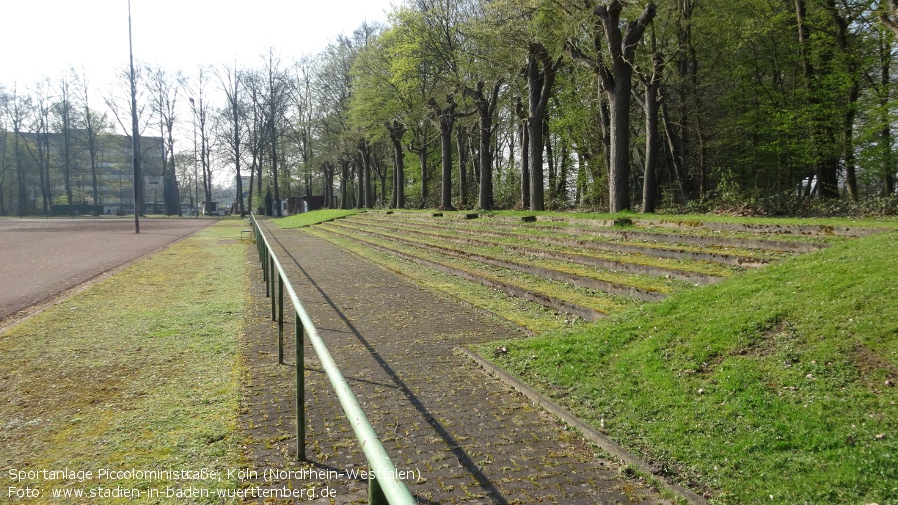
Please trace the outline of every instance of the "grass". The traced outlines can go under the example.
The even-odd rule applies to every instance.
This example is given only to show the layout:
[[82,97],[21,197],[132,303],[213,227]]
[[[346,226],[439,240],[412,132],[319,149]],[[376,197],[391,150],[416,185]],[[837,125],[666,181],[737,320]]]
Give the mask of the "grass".
[[891,232],[853,241],[743,274],[713,286],[683,292],[657,304],[647,304],[592,325],[526,339],[483,345],[476,350],[488,356],[498,344],[509,350],[495,362],[564,403],[572,411],[646,459],[657,462],[673,477],[709,494],[713,503],[898,503],[898,349],[898,289],[892,276],[898,233]]
[[[562,300],[584,308],[595,310],[606,314],[620,311],[639,303],[627,297],[611,295],[597,290],[592,290],[509,268],[490,265],[482,262],[443,254],[400,243],[386,236],[366,235],[361,241],[448,267],[488,280],[513,286],[558,300]],[[331,233],[342,234],[351,234],[352,230],[328,228],[326,224],[323,228]]]
[[[557,226],[549,226],[534,224],[527,226],[516,226],[511,223],[493,220],[478,226],[471,224],[442,225],[432,222],[427,224],[427,229],[433,233],[448,238],[467,238],[478,237],[482,240],[490,240],[497,244],[520,245],[524,246],[536,244],[543,248],[549,243],[561,241],[586,240],[598,246],[607,245],[614,246],[618,245],[642,247],[648,252],[660,249],[673,249],[692,252],[711,252],[751,258],[778,258],[786,255],[750,249],[716,246],[693,246],[681,244],[640,240],[627,240],[605,236],[589,235],[587,230],[581,235],[577,236],[559,231]],[[379,227],[397,230],[408,230],[421,231],[420,220],[416,226],[415,221],[409,220],[403,225],[401,220],[395,220],[372,218],[361,219],[355,218],[354,222],[370,223]],[[564,251],[573,249],[565,246]],[[664,233],[672,231],[665,228]],[[641,226],[640,231],[646,231]],[[526,241],[521,238],[528,237]]]
[[842,226],[865,226],[898,229],[898,217],[857,219],[851,218],[822,218],[754,217],[748,217],[706,214],[642,214],[631,212],[624,212],[616,214],[580,212],[538,211],[492,211],[481,213],[485,215],[492,215],[510,217],[518,217],[529,215],[556,217],[567,219],[615,219],[628,218],[634,220],[653,220],[695,222],[747,224]]
[[425,267],[332,233],[317,226],[306,231],[378,264],[412,279],[422,286],[436,293],[447,295],[497,315],[502,318],[529,332],[539,333],[585,323],[533,303],[507,295],[494,289]]
[[[216,490],[236,487],[239,483],[223,474],[221,480],[135,479],[96,480],[98,470],[211,470],[222,472],[240,467],[242,455],[236,434],[240,370],[238,347],[245,303],[245,246],[238,241],[243,222],[227,219],[181,241],[0,334],[0,376],[3,384],[0,399],[5,406],[0,412],[2,486],[40,487],[44,496],[35,502],[50,502],[50,487],[77,489],[125,487],[146,490],[196,486]],[[9,470],[63,470],[94,472],[94,479],[80,483],[70,479],[51,481],[29,478],[13,483]],[[172,499],[142,499],[142,503],[172,503]],[[119,503],[120,499],[92,499],[89,503]],[[202,499],[192,498],[175,502],[204,503]],[[206,503],[221,503],[212,497]]]
[[353,209],[349,210],[335,209],[322,209],[275,219],[274,222],[283,229],[288,229],[304,227],[353,215],[363,211]]

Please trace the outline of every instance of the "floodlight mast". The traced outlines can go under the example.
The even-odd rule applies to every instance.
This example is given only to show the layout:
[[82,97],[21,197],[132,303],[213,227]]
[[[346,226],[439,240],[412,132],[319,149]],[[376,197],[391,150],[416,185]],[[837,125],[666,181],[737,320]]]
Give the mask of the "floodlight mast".
[[131,107],[132,125],[132,157],[133,175],[134,205],[134,215],[135,233],[139,235],[139,216],[141,199],[140,197],[142,185],[139,155],[139,135],[137,115],[136,92],[136,83],[133,58],[133,48],[131,22],[131,17],[130,0],[128,0],[129,51],[130,71]]

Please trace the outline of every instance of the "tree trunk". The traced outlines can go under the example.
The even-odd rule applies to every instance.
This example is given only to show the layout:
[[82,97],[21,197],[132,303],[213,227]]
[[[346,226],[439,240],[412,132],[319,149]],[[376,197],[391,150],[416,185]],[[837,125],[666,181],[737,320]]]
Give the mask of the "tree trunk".
[[854,124],[856,112],[855,106],[859,97],[859,82],[854,80],[849,91],[848,106],[843,119],[843,157],[846,173],[846,189],[850,199],[854,201],[858,200],[858,192],[855,159],[854,132]]
[[499,80],[494,84],[489,97],[485,96],[484,91],[485,83],[480,80],[475,88],[467,88],[466,93],[474,99],[477,107],[479,127],[479,182],[479,191],[478,206],[485,210],[491,210],[494,205],[493,170],[493,150],[491,144],[493,125],[493,119],[498,101],[498,96],[503,81]]
[[657,159],[659,151],[658,132],[658,122],[660,102],[659,96],[663,58],[660,53],[654,53],[653,58],[653,65],[652,76],[644,80],[645,90],[645,97],[644,108],[646,116],[646,150],[644,170],[642,207],[642,213],[655,213],[657,190]]
[[633,67],[636,45],[655,14],[655,5],[651,3],[647,5],[638,19],[628,24],[625,33],[621,34],[620,23],[620,14],[624,6],[620,0],[613,0],[606,6],[597,6],[593,13],[601,19],[611,56],[611,70],[602,63],[600,73],[610,104],[609,205],[611,213],[630,209],[629,174],[629,117]]
[[522,209],[528,209],[530,206],[530,181],[529,148],[529,129],[527,125],[527,117],[524,113],[520,98],[517,99],[516,109],[519,120],[519,130],[521,149],[521,198]]
[[[274,214],[278,217],[282,217],[282,210],[279,185],[278,159],[277,148],[277,136],[275,130],[274,121],[272,117],[271,124],[271,137],[270,142],[271,152],[272,174],[274,193],[274,203],[275,207]],[[210,195],[211,193],[211,180],[210,182]]]
[[468,191],[467,164],[467,149],[466,128],[459,126],[456,130],[456,147],[458,159],[459,185],[461,208],[467,208],[468,203],[467,195]]
[[416,151],[419,161],[421,176],[421,197],[420,208],[425,208],[429,197],[428,185],[429,183],[428,179],[427,160],[427,145],[422,143],[421,147]]
[[341,199],[341,203],[340,208],[345,210],[349,208],[348,203],[348,190],[349,168],[350,162],[344,158],[341,158],[340,162],[341,170],[341,179],[340,183]]
[[[27,211],[26,202],[27,193],[26,192],[24,167],[22,161],[22,154],[20,146],[20,131],[18,121],[14,125],[14,151],[16,159],[17,187],[18,191],[17,214],[20,217],[24,217]],[[16,109],[18,114],[18,104],[16,104]],[[19,99],[16,96],[15,100]]]
[[610,160],[609,171],[609,211],[614,213],[630,209],[629,186],[629,114],[630,108],[629,85],[622,85],[613,90],[609,89],[610,113],[610,147],[609,156]]
[[[816,188],[818,197],[823,199],[839,197],[838,184],[839,159],[830,152],[836,144],[836,136],[825,114],[821,112],[820,79],[809,55],[810,31],[806,21],[806,9],[805,0],[794,0],[800,55],[805,81],[805,88],[808,93],[808,100],[812,115],[811,136],[814,142],[812,167],[816,177]],[[824,54],[822,59],[831,61],[832,54]]]
[[541,43],[534,42],[529,44],[529,51],[527,67],[529,114],[527,125],[529,131],[530,163],[530,210],[541,211],[545,209],[544,194],[543,149],[544,145],[543,126],[548,103],[554,83],[556,74],[562,63],[561,56],[553,61],[545,47]]
[[431,112],[433,121],[440,134],[441,154],[441,201],[440,208],[444,210],[455,210],[452,204],[452,187],[451,183],[452,165],[452,142],[451,138],[455,121],[460,116],[456,113],[457,105],[452,94],[446,97],[447,106],[441,109],[432,96],[428,102]]
[[[893,160],[893,145],[889,112],[891,71],[890,71],[892,54],[890,41],[880,39],[880,84],[878,92],[882,127],[880,131],[880,146],[882,154],[882,180],[883,184],[882,195],[889,196],[894,192],[895,184],[895,168]],[[893,1],[890,5],[895,5]],[[898,30],[895,35],[898,36]]]
[[404,208],[405,204],[404,187],[405,183],[404,176],[404,153],[402,145],[402,139],[406,131],[405,125],[395,119],[392,123],[388,123],[387,126],[392,144],[394,153],[394,174],[392,207],[397,208]]

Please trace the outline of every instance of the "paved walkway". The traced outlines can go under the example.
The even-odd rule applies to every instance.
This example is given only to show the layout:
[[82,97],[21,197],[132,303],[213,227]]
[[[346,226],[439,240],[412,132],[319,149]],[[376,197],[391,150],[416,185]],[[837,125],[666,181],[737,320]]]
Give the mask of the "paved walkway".
[[[599,459],[588,445],[521,396],[453,351],[457,346],[515,336],[514,330],[476,310],[421,289],[403,277],[301,231],[283,231],[272,225],[266,230],[296,290],[398,468],[414,472],[417,478],[407,484],[420,503],[552,503],[575,504],[614,503],[668,503],[639,481],[623,477],[614,463]],[[251,466],[259,470],[259,478],[246,484],[264,487],[315,487],[318,493],[326,485],[336,496],[318,503],[365,503],[366,483],[347,476],[348,471],[365,469],[365,459],[313,351],[307,342],[305,369],[307,396],[307,455],[311,463],[296,463],[292,367],[277,364],[276,328],[272,324],[257,259],[252,256],[253,303],[245,345],[247,385],[243,398],[241,424]],[[292,470],[311,469],[317,474],[264,482],[262,469]],[[295,351],[289,346],[285,353],[289,362]]]

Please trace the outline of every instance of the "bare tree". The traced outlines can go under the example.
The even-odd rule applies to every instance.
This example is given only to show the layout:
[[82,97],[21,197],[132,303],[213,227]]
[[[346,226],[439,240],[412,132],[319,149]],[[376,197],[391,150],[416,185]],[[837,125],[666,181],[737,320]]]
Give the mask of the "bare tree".
[[264,91],[265,87],[263,75],[258,71],[246,71],[244,75],[243,83],[248,97],[249,116],[248,129],[246,133],[246,147],[249,151],[251,157],[250,172],[250,182],[248,202],[249,207],[253,210],[253,189],[255,188],[260,204],[262,200],[262,186],[263,172],[262,167],[266,135],[266,126],[268,122],[266,116],[266,108],[264,102]]
[[17,194],[17,201],[16,214],[21,217],[26,215],[27,211],[27,198],[23,160],[23,147],[22,130],[26,116],[27,111],[31,108],[31,102],[30,97],[19,95],[17,88],[14,84],[12,93],[4,102],[4,110],[7,122],[13,127],[13,135],[14,155],[16,159]]
[[[143,155],[140,149],[139,139],[147,129],[150,118],[149,110],[151,106],[144,85],[137,85],[144,82],[144,78],[147,71],[144,67],[134,66],[134,95],[132,99],[132,77],[129,68],[120,69],[118,76],[118,84],[108,95],[104,96],[104,102],[112,113],[117,123],[123,132],[127,141],[136,147],[134,155],[134,168],[138,170],[133,180],[135,199],[135,213],[142,213],[144,209],[143,204],[143,187],[140,175],[139,163]],[[132,119],[132,108],[133,106],[137,124],[135,129]],[[132,138],[136,135],[136,139]]]
[[237,209],[241,217],[245,217],[241,165],[243,153],[242,148],[245,144],[244,131],[242,125],[246,118],[244,101],[242,96],[241,85],[242,78],[240,72],[234,67],[225,66],[216,71],[226,98],[226,106],[221,113],[224,142],[223,146],[227,159],[234,164],[236,177]]
[[287,83],[280,66],[280,60],[275,54],[274,48],[269,48],[268,54],[263,57],[265,67],[267,86],[264,97],[267,108],[267,121],[268,139],[271,156],[271,169],[274,194],[275,215],[281,218],[282,214],[281,196],[279,180],[279,163],[278,146],[286,104],[289,97]]
[[70,214],[74,215],[73,174],[75,167],[75,118],[76,112],[73,97],[72,83],[68,75],[64,75],[57,82],[57,100],[52,109],[54,119],[53,128],[59,136],[60,141],[58,147],[65,192],[67,202],[70,207]]
[[176,122],[177,105],[178,99],[184,85],[184,76],[179,72],[171,73],[161,68],[156,68],[151,72],[149,85],[152,89],[152,106],[159,119],[160,134],[163,140],[163,195],[165,215],[181,215],[180,195],[176,172],[174,151],[175,147],[174,127]]
[[98,167],[102,146],[101,135],[107,128],[107,112],[100,113],[90,108],[89,98],[90,94],[88,78],[84,70],[79,76],[72,68],[72,73],[75,77],[76,87],[75,91],[81,110],[79,125],[80,141],[89,154],[93,199],[94,205],[97,206],[97,213],[101,212],[98,206],[103,204],[102,198],[99,192]]
[[211,145],[209,105],[206,95],[209,81],[209,72],[207,67],[200,66],[197,72],[196,79],[190,91],[192,95],[189,99],[192,112],[198,128],[200,147],[199,155],[202,172],[202,178],[204,198],[204,213],[211,211],[212,193],[212,186]]
[[45,79],[37,84],[34,91],[34,99],[30,129],[35,136],[34,149],[32,149],[31,143],[25,143],[26,148],[38,167],[42,198],[43,214],[49,215],[52,202],[50,171],[50,118],[51,100],[49,82]]

